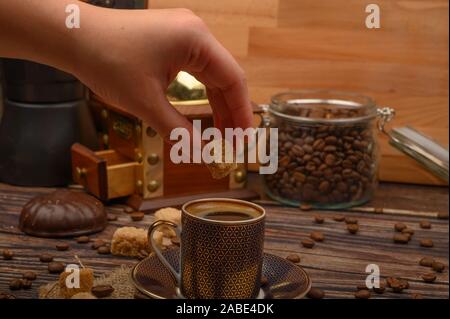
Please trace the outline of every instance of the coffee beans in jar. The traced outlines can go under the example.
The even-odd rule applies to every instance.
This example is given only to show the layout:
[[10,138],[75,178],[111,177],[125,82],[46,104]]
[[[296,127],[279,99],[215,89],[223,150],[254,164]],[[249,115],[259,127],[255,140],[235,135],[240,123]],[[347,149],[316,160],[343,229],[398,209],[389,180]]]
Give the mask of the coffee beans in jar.
[[337,209],[359,205],[371,199],[377,184],[378,154],[375,123],[377,112],[374,102],[369,98],[352,94],[313,91],[284,93],[274,96],[268,109],[270,126],[278,128],[278,170],[273,175],[264,175],[266,191],[271,197],[284,203],[296,206],[307,203],[316,208]]

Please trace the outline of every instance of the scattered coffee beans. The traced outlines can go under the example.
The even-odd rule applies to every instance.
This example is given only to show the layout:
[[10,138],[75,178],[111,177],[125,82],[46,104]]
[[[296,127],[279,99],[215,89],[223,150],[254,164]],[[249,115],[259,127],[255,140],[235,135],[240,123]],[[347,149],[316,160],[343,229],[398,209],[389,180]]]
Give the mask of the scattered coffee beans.
[[[361,123],[349,125],[329,125],[299,126],[287,121],[279,121],[277,125],[279,130],[279,163],[277,173],[264,176],[265,182],[271,194],[300,202],[318,203],[322,205],[362,201],[371,197],[376,183],[376,151],[374,135],[370,126],[366,123]],[[362,115],[359,110],[314,109],[309,110],[288,106],[284,111],[287,115],[320,118],[350,118]]]
[[325,237],[324,237],[323,233],[322,233],[318,231],[315,231],[310,234],[310,238],[317,242],[321,242],[324,241]]
[[11,250],[5,249],[4,249],[2,253],[3,259],[6,260],[12,260],[14,256],[14,254]]
[[22,282],[22,289],[31,289],[32,285],[32,281],[31,280],[23,279]]
[[305,239],[301,241],[302,246],[306,248],[313,248],[315,244],[315,242],[309,239]]
[[92,287],[91,292],[91,293],[98,298],[104,298],[109,296],[114,292],[114,288],[110,285],[99,285]]
[[347,227],[348,232],[351,234],[356,234],[358,232],[359,228],[358,224],[348,224]]
[[32,271],[27,271],[22,274],[23,278],[24,279],[32,281],[36,279],[37,277],[36,273]]
[[301,260],[299,255],[295,254],[290,254],[285,258],[288,260],[294,263],[299,263]]
[[70,249],[70,246],[66,243],[60,243],[56,244],[56,249],[59,251],[66,251]]
[[324,217],[323,217],[319,215],[315,215],[314,218],[315,223],[319,224],[323,224],[325,220]]
[[394,242],[396,243],[407,244],[409,242],[410,238],[410,236],[406,234],[395,234],[393,238]]
[[436,261],[432,263],[432,267],[434,271],[439,272],[443,272],[445,269],[445,265],[442,263],[440,262],[436,262]]
[[343,222],[345,220],[345,216],[341,215],[335,215],[333,218],[333,220],[339,222]]
[[396,223],[394,226],[395,230],[399,232],[401,232],[408,227],[403,223]]
[[76,239],[77,243],[81,244],[85,244],[89,242],[90,240],[91,239],[87,236],[81,236]]
[[352,217],[345,217],[345,223],[348,224],[358,224],[358,220],[356,218]]
[[371,296],[371,294],[369,290],[365,289],[361,290],[358,290],[355,294],[355,298],[360,299],[369,299]]
[[432,273],[426,273],[421,276],[424,282],[431,283],[435,281],[436,279],[436,274]]
[[323,299],[325,296],[325,292],[322,290],[321,289],[312,287],[309,292],[308,291],[307,297],[313,299]]
[[420,265],[426,267],[432,267],[432,266],[435,261],[433,258],[429,257],[426,257],[422,258],[419,262]]
[[23,281],[20,279],[14,279],[10,281],[9,286],[10,290],[20,290],[22,287]]
[[2,292],[0,292],[0,300],[15,299],[17,298],[13,295],[8,293]]
[[424,239],[420,241],[420,245],[423,247],[425,247],[430,248],[434,246],[434,244],[432,240],[430,239]]
[[378,294],[380,294],[384,293],[385,289],[386,289],[386,285],[385,283],[380,281],[378,289],[377,287],[373,287],[373,291]]
[[312,209],[312,205],[304,203],[299,206],[300,210],[304,211],[308,211]]
[[130,218],[134,221],[142,221],[144,218],[145,214],[142,212],[134,212],[130,214]]
[[413,229],[409,228],[406,228],[402,230],[401,233],[404,234],[410,235],[410,238],[415,233]]
[[95,239],[91,246],[92,249],[96,250],[100,247],[105,245],[106,244],[104,240],[100,239],[96,239],[96,241]]
[[49,273],[54,274],[58,274],[64,271],[65,269],[65,265],[63,263],[59,262],[50,262],[48,265],[48,269]]
[[424,221],[420,221],[420,227],[423,229],[431,229],[431,227],[432,227],[430,222],[426,220],[422,220]]
[[97,253],[99,254],[106,255],[111,253],[110,247],[105,245],[103,246],[102,246],[97,249]]
[[46,253],[39,255],[39,259],[42,263],[43,262],[47,263],[52,262],[54,257],[51,255]]

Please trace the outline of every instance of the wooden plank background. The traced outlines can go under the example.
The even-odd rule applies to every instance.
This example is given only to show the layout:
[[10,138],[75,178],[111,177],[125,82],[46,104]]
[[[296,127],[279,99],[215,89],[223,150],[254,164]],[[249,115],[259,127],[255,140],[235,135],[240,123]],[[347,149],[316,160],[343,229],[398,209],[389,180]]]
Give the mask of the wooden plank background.
[[[149,8],[170,8],[183,7],[191,9],[207,23],[211,31],[238,60],[246,72],[252,98],[256,103],[267,103],[274,93],[289,89],[323,88],[354,91],[371,96],[382,106],[395,107],[397,115],[393,126],[411,125],[448,147],[448,125],[449,105],[448,92],[449,0],[377,0],[381,13],[381,28],[369,30],[365,25],[367,0],[229,0],[225,2],[197,0],[149,0]],[[442,183],[417,164],[388,145],[386,138],[380,136],[382,153],[380,176],[381,180],[431,184]]]

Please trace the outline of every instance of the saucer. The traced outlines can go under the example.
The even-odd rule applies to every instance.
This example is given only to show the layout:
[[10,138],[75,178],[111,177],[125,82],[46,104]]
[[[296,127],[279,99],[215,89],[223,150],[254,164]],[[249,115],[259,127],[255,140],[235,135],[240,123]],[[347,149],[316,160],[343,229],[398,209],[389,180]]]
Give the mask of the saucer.
[[[270,254],[265,253],[263,259],[262,276],[268,278],[268,284],[263,287],[266,298],[277,299],[298,299],[302,298],[307,294],[311,287],[311,279],[303,268],[283,258]],[[137,264],[132,271],[132,280],[136,288],[139,292],[147,297],[157,299],[176,299],[180,298],[174,277],[172,275],[158,259],[154,253]],[[179,248],[174,248],[161,252],[176,271],[179,271]]]

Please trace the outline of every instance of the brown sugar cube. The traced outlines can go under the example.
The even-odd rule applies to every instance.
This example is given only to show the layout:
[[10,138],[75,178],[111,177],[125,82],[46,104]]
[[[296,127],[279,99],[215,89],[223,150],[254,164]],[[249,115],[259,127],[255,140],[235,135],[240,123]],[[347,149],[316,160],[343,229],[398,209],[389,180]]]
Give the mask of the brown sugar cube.
[[[148,243],[147,236],[147,232],[145,229],[132,227],[121,227],[116,230],[113,236],[111,244],[111,252],[113,255],[124,256],[138,257],[140,255],[140,251],[144,250],[151,253],[151,249]],[[159,230],[154,233],[154,237],[159,246],[162,247],[163,235]]]
[[[165,207],[167,208],[162,208],[156,211],[154,217],[155,215],[155,221],[162,220],[169,221],[179,226],[181,225],[181,210],[175,208],[169,207]],[[161,231],[163,232],[164,236],[171,237],[175,237],[176,235],[175,230],[171,228],[167,227],[160,227]]]
[[94,273],[92,269],[88,268],[83,268],[79,269],[79,288],[72,288],[73,283],[71,275],[74,276],[75,274],[75,270],[71,270],[70,271],[68,267],[65,271],[60,274],[59,281],[59,285],[60,291],[64,298],[69,299],[75,295],[79,293],[85,292],[89,292],[93,286],[94,278]]
[[[207,147],[211,150],[211,154],[215,160],[213,162],[206,165],[214,179],[221,179],[227,177],[231,172],[237,168],[237,165],[234,161],[234,154],[232,152],[232,144],[224,139],[216,139],[207,144],[205,147]],[[216,155],[214,152],[219,149],[221,144],[222,154]],[[232,163],[227,163],[227,157],[231,158],[233,161]]]

